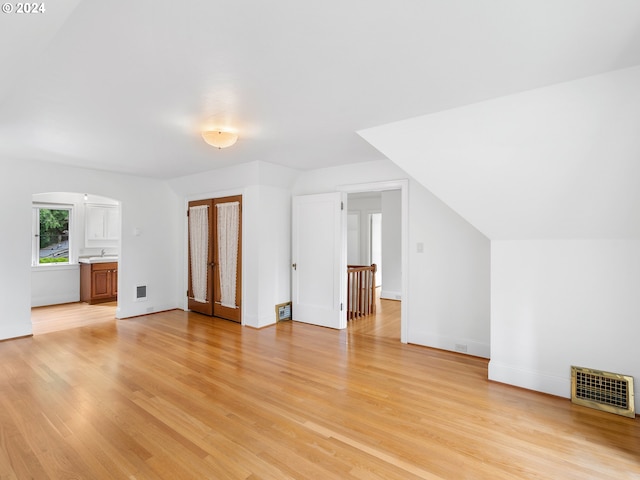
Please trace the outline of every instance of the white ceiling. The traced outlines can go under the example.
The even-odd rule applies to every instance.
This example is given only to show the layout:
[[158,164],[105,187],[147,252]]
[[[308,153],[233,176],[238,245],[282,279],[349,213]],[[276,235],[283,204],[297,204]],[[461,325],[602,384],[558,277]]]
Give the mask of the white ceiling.
[[639,66],[520,93],[364,130],[360,134],[491,239],[598,238],[640,238],[640,75]]
[[[260,160],[296,168],[307,169],[383,158],[381,153],[355,133],[359,130],[640,64],[640,3],[636,0],[397,0],[363,0],[308,2],[289,0],[252,1],[188,0],[57,0],[45,3],[46,13],[26,15],[0,14],[0,161],[35,159],[163,178],[180,176],[238,163]],[[237,128],[241,139],[228,150],[214,150],[202,141],[198,132],[208,120]]]

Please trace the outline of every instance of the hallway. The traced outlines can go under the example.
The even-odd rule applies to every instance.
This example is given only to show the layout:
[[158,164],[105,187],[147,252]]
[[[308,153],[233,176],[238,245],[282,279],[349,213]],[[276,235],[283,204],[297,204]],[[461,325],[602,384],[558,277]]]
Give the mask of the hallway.
[[401,323],[401,301],[394,300],[380,299],[380,286],[376,290],[376,314],[349,320],[347,328],[350,334],[357,334],[377,337],[400,341]]

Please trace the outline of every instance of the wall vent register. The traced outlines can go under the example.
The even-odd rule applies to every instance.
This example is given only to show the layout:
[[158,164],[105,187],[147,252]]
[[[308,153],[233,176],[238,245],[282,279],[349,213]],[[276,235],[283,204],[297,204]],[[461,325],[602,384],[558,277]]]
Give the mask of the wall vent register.
[[287,303],[279,304],[275,306],[276,312],[276,320],[277,322],[281,321],[292,320],[291,307],[291,302]]
[[146,300],[147,296],[147,292],[146,291],[147,287],[148,286],[145,285],[141,286],[136,286],[136,301]]
[[614,373],[572,366],[571,371],[571,401],[576,404],[628,417],[635,418],[634,394],[633,377]]

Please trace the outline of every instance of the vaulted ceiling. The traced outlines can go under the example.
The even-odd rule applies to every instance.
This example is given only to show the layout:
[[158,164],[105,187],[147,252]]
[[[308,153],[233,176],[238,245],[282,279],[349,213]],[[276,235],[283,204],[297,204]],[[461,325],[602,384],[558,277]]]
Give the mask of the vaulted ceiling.
[[537,89],[363,130],[361,135],[491,239],[610,238],[640,238],[640,88],[640,66]]
[[[0,161],[34,159],[163,178],[179,176],[258,159],[303,170],[383,158],[383,154],[355,133],[364,129],[640,64],[640,3],[635,0],[547,0],[525,1],[501,0],[363,0],[307,2],[289,0],[253,1],[189,0],[59,0],[45,3],[45,13],[0,15]],[[216,150],[203,143],[198,131],[207,123],[238,128],[240,140],[232,149]]]
[[[59,0],[45,3],[44,14],[0,14],[0,162],[9,170],[11,162],[32,159],[160,178],[171,178],[258,160],[299,169],[312,169],[389,157],[491,238],[640,236],[636,180],[640,175],[639,117],[640,101],[640,37],[640,3],[636,0],[398,0],[362,0],[310,2],[287,0],[183,0]],[[198,133],[206,125],[237,128],[240,138],[234,147],[220,151],[205,144]]]

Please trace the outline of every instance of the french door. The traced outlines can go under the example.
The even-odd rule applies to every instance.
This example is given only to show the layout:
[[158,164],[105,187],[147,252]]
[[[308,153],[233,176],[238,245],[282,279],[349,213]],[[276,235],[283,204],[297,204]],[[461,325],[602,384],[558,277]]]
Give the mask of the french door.
[[242,195],[189,202],[188,218],[189,258],[188,306],[192,311],[241,323],[242,219]]

